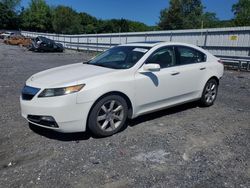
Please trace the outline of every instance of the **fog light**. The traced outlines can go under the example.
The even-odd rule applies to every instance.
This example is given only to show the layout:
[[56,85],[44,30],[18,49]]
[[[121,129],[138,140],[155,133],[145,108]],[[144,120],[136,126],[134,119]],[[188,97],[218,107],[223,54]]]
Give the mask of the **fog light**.
[[50,127],[57,128],[59,127],[56,122],[54,118],[51,116],[42,116],[32,115],[28,115],[28,117],[27,117],[31,122],[36,123],[41,125]]
[[52,127],[57,128],[58,128],[58,126],[55,120],[52,116],[41,116],[40,123],[43,125]]
[[41,120],[47,121],[51,121],[51,122],[55,121],[53,117],[49,116],[41,116]]

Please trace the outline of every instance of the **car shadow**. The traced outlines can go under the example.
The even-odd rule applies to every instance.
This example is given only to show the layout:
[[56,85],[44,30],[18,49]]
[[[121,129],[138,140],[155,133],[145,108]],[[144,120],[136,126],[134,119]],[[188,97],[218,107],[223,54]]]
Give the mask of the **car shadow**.
[[[102,137],[98,137],[94,135],[89,131],[77,133],[62,133],[58,132],[48,129],[37,126],[33,124],[29,123],[29,126],[32,131],[40,135],[48,138],[51,139],[67,142],[68,141],[74,141],[78,142],[83,140],[87,140],[91,138],[98,139],[104,138]],[[173,107],[155,112],[147,114],[148,115],[143,115],[134,119],[130,120],[127,121],[126,126],[124,126],[122,130],[118,131],[120,132],[124,131],[128,126],[132,127],[147,121],[149,121],[165,116],[181,112],[190,109],[195,108],[199,106],[198,102],[192,102],[190,103],[184,104],[179,106]]]
[[54,54],[61,54],[65,52],[63,51],[35,51],[29,50],[30,52],[38,54],[47,54],[45,53]]
[[94,136],[88,131],[84,132],[72,133],[63,133],[57,132],[52,130],[37,126],[31,123],[29,123],[29,128],[34,132],[38,134],[47,138],[62,141],[75,141],[77,142],[83,140],[87,140]]

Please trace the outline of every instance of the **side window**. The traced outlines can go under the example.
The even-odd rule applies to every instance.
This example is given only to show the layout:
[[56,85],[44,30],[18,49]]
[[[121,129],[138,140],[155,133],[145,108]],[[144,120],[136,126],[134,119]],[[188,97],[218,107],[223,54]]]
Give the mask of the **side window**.
[[161,68],[165,68],[169,67],[174,66],[176,65],[175,60],[175,56],[174,52],[173,47],[164,47],[154,52],[149,58],[146,63],[148,64],[151,63],[155,64],[159,64]]
[[178,57],[178,61],[180,65],[190,64],[204,62],[206,61],[206,55],[199,51],[195,49],[187,47],[183,47],[179,46],[177,48],[178,53],[177,51]]
[[127,58],[127,62],[133,64],[135,64],[144,54],[140,52],[132,51]]

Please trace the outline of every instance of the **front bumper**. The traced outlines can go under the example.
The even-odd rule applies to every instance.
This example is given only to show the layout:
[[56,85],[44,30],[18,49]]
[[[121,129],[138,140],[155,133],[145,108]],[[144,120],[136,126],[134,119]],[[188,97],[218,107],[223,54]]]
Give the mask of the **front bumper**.
[[[60,132],[70,133],[71,132],[83,132],[86,130],[87,118],[93,102],[80,103],[76,103],[76,94],[72,94],[68,95],[55,97],[40,98],[34,97],[31,101],[24,100],[20,97],[21,112],[23,117],[29,122],[38,126],[54,130]],[[53,117],[56,122],[58,127],[45,126],[41,124],[37,123],[28,119],[28,115],[33,116],[49,116]]]

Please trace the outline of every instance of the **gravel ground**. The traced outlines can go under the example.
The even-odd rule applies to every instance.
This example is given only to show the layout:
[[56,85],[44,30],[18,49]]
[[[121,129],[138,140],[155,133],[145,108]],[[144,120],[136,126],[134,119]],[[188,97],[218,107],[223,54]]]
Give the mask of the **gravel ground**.
[[26,79],[32,74],[42,70],[61,65],[79,62],[90,57],[85,53],[67,51],[63,54],[55,53],[32,53],[23,48],[0,44],[0,160],[0,187],[61,187],[150,187],[250,187],[250,169],[249,165],[250,147],[250,73],[226,71],[221,83],[218,97],[214,106],[207,108],[199,108],[196,103],[192,103],[150,114],[128,122],[128,127],[123,131],[111,137],[98,139],[94,137],[89,133],[61,134],[46,130],[28,126],[28,123],[20,116],[19,98],[20,92]]

